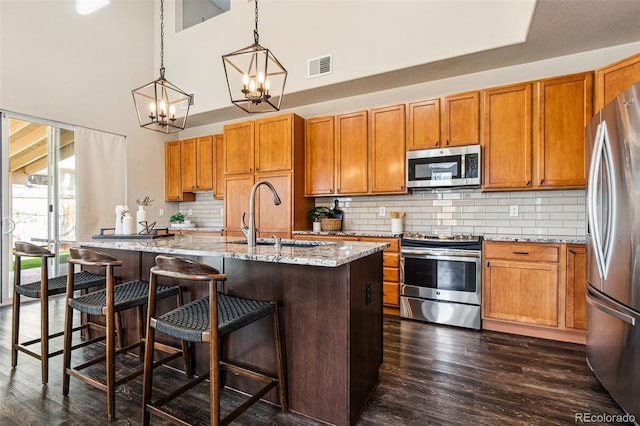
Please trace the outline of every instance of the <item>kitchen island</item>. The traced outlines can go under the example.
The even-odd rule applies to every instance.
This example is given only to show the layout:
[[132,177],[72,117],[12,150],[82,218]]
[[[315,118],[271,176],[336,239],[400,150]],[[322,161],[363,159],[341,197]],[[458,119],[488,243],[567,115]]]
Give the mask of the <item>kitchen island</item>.
[[[76,244],[106,252],[123,261],[123,269],[117,272],[120,280],[141,279],[147,280],[157,254],[185,256],[210,264],[228,275],[225,292],[233,295],[261,300],[278,300],[285,350],[289,407],[291,411],[332,424],[346,425],[355,423],[377,385],[379,380],[378,370],[382,362],[382,250],[389,244],[361,242],[284,241],[281,250],[271,245],[259,245],[253,248],[224,237],[179,235],[155,240],[102,240],[82,239]],[[237,357],[246,363],[270,370],[274,368],[271,322],[266,319],[230,335],[225,342],[225,354],[232,359]],[[208,360],[205,348],[196,346],[196,373],[208,367]],[[208,289],[192,285],[185,296],[186,301],[203,296]],[[250,384],[233,377],[227,381],[230,386],[251,391]],[[125,318],[125,327],[136,327],[135,315]],[[271,391],[266,398],[276,401],[275,391]]]

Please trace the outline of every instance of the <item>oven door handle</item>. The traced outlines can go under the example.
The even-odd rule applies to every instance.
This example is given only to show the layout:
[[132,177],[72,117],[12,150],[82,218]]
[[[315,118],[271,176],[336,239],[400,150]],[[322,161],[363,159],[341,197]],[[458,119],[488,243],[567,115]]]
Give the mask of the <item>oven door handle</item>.
[[452,255],[448,253],[438,252],[412,251],[409,252],[402,250],[401,255],[402,258],[420,259],[439,260],[459,261],[468,262],[478,262],[481,256],[480,253],[467,253]]

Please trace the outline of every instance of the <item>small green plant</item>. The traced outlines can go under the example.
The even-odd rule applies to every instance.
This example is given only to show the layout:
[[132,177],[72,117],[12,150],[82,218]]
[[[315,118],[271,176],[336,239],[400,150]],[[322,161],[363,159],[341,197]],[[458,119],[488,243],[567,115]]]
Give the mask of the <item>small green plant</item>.
[[123,223],[124,223],[124,219],[127,214],[131,212],[127,209],[123,209],[120,213],[120,222]]
[[328,218],[332,217],[333,213],[333,210],[327,207],[321,206],[317,206],[310,210],[309,210],[308,214],[313,220],[314,221],[319,221],[323,218]]
[[185,215],[183,213],[179,212],[170,217],[170,222],[173,223],[183,223],[185,219]]

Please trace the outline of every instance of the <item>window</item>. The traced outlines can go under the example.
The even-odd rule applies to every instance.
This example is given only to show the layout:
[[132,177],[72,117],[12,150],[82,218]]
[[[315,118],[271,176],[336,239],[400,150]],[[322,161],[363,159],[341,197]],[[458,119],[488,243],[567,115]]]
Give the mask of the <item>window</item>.
[[183,0],[176,3],[176,27],[178,31],[184,30],[221,14],[230,10],[230,0]]

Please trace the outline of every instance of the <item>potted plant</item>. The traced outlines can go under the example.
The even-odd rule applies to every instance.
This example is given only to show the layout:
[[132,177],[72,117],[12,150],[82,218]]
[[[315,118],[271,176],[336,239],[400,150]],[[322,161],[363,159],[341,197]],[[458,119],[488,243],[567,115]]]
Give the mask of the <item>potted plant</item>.
[[327,218],[331,217],[332,210],[327,207],[321,206],[317,206],[307,212],[313,221],[313,232],[321,232],[321,221],[323,218]]
[[136,204],[138,205],[138,209],[136,213],[136,232],[140,233],[146,228],[147,222],[147,213],[145,207],[150,207],[153,201],[148,195],[141,199],[136,199]]
[[183,213],[179,212],[170,217],[170,223],[175,224],[180,224],[184,223],[185,217],[185,216]]

